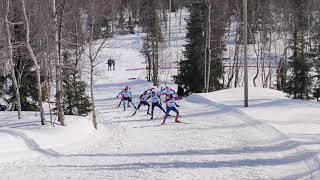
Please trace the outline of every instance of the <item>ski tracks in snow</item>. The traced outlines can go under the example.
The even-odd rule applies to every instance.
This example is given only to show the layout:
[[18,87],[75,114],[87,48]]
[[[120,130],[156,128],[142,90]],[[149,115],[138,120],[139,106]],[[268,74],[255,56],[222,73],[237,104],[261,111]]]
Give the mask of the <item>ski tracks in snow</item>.
[[[97,108],[99,124],[99,131],[103,131],[104,136],[93,146],[81,152],[69,153],[54,157],[42,157],[1,167],[0,174],[6,179],[144,179],[295,179],[299,178],[312,179],[312,173],[317,171],[318,167],[313,154],[302,149],[296,142],[292,141],[275,129],[250,117],[238,109],[213,102],[199,95],[193,95],[178,103],[180,104],[181,120],[189,124],[173,124],[174,117],[168,117],[166,126],[158,126],[162,122],[163,114],[157,108],[155,114],[159,116],[154,120],[149,120],[150,116],[146,116],[146,107],[142,107],[135,116],[131,117],[132,108],[128,108],[125,112],[120,108],[116,108],[119,99],[101,97],[97,99]],[[107,90],[103,93],[108,95]],[[115,92],[108,94],[111,96]]]
[[[320,178],[319,170],[320,166],[319,158],[317,157],[317,153],[310,151],[303,147],[299,142],[291,140],[289,137],[277,129],[268,124],[261,121],[250,116],[241,110],[241,109],[226,105],[217,103],[207,99],[206,100],[205,96],[197,95],[197,101],[201,100],[202,101],[220,108],[227,112],[234,114],[233,116],[244,122],[248,126],[255,128],[260,134],[264,135],[263,141],[260,141],[259,144],[261,146],[269,144],[274,144],[278,143],[286,147],[281,147],[273,146],[271,149],[275,151],[279,150],[291,150],[292,152],[289,157],[285,162],[288,163],[295,163],[301,162],[305,163],[302,166],[303,171],[286,176],[285,175],[285,179],[296,179],[300,178],[309,179],[316,179]],[[278,160],[281,162],[281,159]]]

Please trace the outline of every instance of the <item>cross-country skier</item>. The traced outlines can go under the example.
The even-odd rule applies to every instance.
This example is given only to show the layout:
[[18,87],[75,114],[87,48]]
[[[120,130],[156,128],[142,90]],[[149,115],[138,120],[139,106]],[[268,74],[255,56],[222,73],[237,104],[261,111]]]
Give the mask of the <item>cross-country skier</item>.
[[150,120],[154,119],[153,118],[154,110],[155,107],[157,107],[163,111],[165,114],[165,110],[162,108],[161,103],[160,95],[154,91],[152,91],[151,95],[150,99],[151,97],[152,105],[151,117]]
[[160,94],[163,95],[167,96],[166,97],[166,99],[169,99],[169,96],[175,94],[176,92],[172,89],[168,87],[170,86],[167,86],[163,89],[162,89]]
[[131,91],[130,91],[128,86],[126,86],[125,89],[122,90],[117,96],[118,99],[119,95],[121,95],[121,99],[119,104],[118,106],[119,108],[121,104],[123,101],[123,107],[124,109],[123,108],[124,112],[126,109],[125,105],[125,101],[128,101],[128,106],[129,108],[129,103],[131,103],[136,110],[136,107],[132,101],[132,95]]
[[169,97],[169,98],[166,103],[167,105],[166,114],[163,121],[161,125],[164,125],[166,121],[166,119],[170,111],[172,111],[176,112],[175,122],[178,123],[182,123],[178,120],[179,114],[179,112],[176,107],[180,107],[176,104],[176,101],[172,93]]
[[144,90],[144,93],[140,95],[139,100],[140,98],[140,101],[136,110],[132,115],[133,117],[136,113],[138,109],[139,111],[139,109],[142,105],[144,106],[148,106],[147,114],[150,115],[149,111],[150,107],[150,105],[147,101],[150,97],[150,92],[149,94],[147,89],[145,92]]

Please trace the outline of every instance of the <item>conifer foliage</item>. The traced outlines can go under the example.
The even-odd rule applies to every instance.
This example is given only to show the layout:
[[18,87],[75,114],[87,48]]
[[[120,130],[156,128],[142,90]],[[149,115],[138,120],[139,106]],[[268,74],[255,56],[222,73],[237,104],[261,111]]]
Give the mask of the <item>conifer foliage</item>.
[[[65,68],[64,70],[63,89],[65,89],[64,95],[63,97],[64,109],[64,113],[67,115],[87,115],[91,110],[91,105],[89,99],[89,98],[85,93],[86,86],[87,86],[85,82],[80,80],[79,72],[77,69],[73,68]],[[65,64],[69,63],[71,65],[68,67],[73,67],[70,60],[69,55],[66,51],[64,54],[64,62]]]
[[187,27],[186,42],[184,54],[184,58],[179,63],[180,67],[178,75],[175,78],[176,83],[184,85],[187,92],[191,93],[194,92],[203,92],[214,91],[222,89],[223,69],[222,65],[223,53],[225,47],[223,39],[225,31],[225,22],[226,14],[222,8],[226,5],[224,1],[220,1],[215,3],[211,1],[194,1],[189,5],[190,16],[187,22]]
[[294,4],[296,14],[294,14],[294,20],[293,24],[294,28],[292,35],[292,45],[291,47],[293,54],[290,58],[290,60],[288,63],[288,71],[289,69],[287,83],[285,90],[286,94],[287,93],[295,99],[309,99],[312,91],[312,79],[310,74],[312,66],[311,54],[307,48],[309,45],[305,39],[306,37],[305,32],[307,27],[306,22],[306,17],[304,9],[307,7],[306,1],[296,0]]
[[204,78],[203,71],[202,71],[204,55],[205,55],[205,38],[204,34],[205,30],[205,23],[203,20],[206,16],[206,8],[204,2],[198,1],[200,2],[193,2],[189,8],[190,12],[190,16],[187,22],[187,27],[186,42],[184,54],[184,59],[180,61],[179,65],[180,65],[179,73],[175,78],[177,84],[183,84],[185,88],[187,93],[194,92],[202,92],[204,88],[203,84]]

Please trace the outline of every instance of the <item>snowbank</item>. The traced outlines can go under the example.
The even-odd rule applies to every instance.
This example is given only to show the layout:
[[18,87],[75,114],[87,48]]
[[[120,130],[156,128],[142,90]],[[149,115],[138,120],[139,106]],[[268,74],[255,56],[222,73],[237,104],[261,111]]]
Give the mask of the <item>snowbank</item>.
[[78,151],[88,146],[95,141],[98,140],[102,130],[98,131],[94,130],[89,120],[84,117],[72,116],[65,116],[66,126],[63,127],[59,125],[53,127],[49,125],[43,126],[40,125],[40,118],[35,116],[35,113],[29,112],[23,112],[23,119],[18,120],[16,116],[16,112],[0,112],[0,163],[5,162],[11,162],[17,160],[21,160],[29,158],[34,158],[40,155],[49,156],[59,156],[59,154],[72,151]]

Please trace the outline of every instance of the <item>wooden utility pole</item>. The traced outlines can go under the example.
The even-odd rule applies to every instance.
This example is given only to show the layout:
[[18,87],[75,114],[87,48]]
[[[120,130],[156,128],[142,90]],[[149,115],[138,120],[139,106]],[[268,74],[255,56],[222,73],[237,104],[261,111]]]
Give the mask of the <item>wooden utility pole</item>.
[[248,25],[247,18],[247,0],[243,0],[243,12],[244,30],[243,36],[244,40],[244,107],[248,107],[248,70],[247,53],[247,29]]
[[208,37],[207,35],[208,39],[207,41],[208,45],[208,60],[207,69],[208,67],[207,74],[206,91],[208,94],[210,85],[211,68],[211,4],[210,0],[208,0]]

